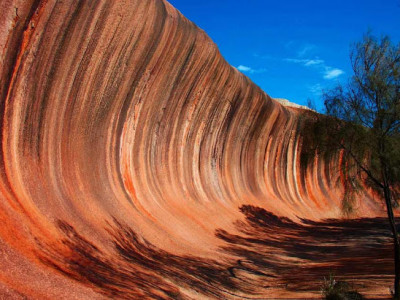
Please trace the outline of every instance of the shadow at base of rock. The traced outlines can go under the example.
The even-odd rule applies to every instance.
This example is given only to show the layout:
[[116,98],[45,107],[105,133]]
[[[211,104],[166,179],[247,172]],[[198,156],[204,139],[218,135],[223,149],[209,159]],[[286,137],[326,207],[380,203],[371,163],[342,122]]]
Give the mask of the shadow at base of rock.
[[123,299],[151,298],[156,299],[190,299],[186,291],[191,290],[190,295],[198,294],[208,298],[223,299],[236,297],[253,299],[267,295],[277,295],[283,292],[311,292],[318,296],[324,276],[334,273],[340,278],[353,279],[358,289],[367,293],[380,285],[389,287],[392,283],[393,268],[391,234],[385,218],[376,218],[345,220],[326,220],[319,222],[304,220],[298,223],[286,218],[277,216],[261,208],[247,205],[240,208],[246,219],[235,224],[239,233],[233,234],[219,228],[214,235],[225,243],[220,249],[222,260],[207,259],[188,255],[184,256],[175,255],[156,247],[140,236],[131,228],[114,219],[106,228],[113,243],[114,253],[108,253],[77,232],[75,228],[63,220],[58,221],[57,225],[62,235],[62,239],[56,243],[46,243],[38,241],[38,257],[45,264],[63,274],[90,287],[108,297]]
[[[284,217],[279,217],[261,208],[249,205],[240,207],[241,212],[247,217],[245,222],[236,222],[236,226],[241,234],[231,234],[223,230],[217,230],[216,236],[225,241],[227,245],[223,247],[223,252],[242,257],[241,266],[234,268],[233,273],[237,270],[251,271],[256,270],[264,272],[267,270],[276,275],[279,283],[285,285],[286,290],[295,291],[319,291],[324,277],[334,274],[340,278],[355,282],[361,290],[367,291],[385,284],[388,292],[391,285],[394,272],[393,250],[391,233],[387,218],[335,219],[330,219],[317,222],[303,219],[298,223]],[[243,268],[244,261],[250,267]]]

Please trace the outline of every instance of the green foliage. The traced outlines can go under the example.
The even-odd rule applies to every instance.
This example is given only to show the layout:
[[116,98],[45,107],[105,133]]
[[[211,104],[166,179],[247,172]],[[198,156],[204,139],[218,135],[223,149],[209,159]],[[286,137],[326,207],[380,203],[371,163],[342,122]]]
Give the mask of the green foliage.
[[367,33],[361,42],[354,44],[351,54],[351,62],[354,74],[346,85],[339,85],[323,94],[327,114],[321,115],[311,112],[303,120],[302,127],[304,139],[301,161],[304,165],[311,164],[317,155],[329,160],[334,159],[339,162],[339,155],[342,155],[341,164],[338,171],[346,175],[346,182],[343,200],[343,208],[345,213],[352,212],[352,199],[362,186],[361,181],[381,192],[383,184],[387,184],[391,189],[393,200],[397,198],[400,184],[400,45],[394,46],[388,37],[384,37],[379,40]]
[[386,168],[392,185],[398,184],[400,180],[400,51],[400,45],[394,46],[388,37],[384,37],[379,40],[367,33],[362,42],[354,44],[351,54],[351,61],[354,74],[351,80],[345,87],[339,86],[324,94],[326,111],[328,116],[345,121],[340,127],[331,128],[335,131],[335,137],[340,138],[340,147],[351,154],[353,160],[357,160],[360,165],[367,168],[376,181],[382,182],[382,168]]
[[[385,201],[394,244],[395,277],[394,284],[395,299],[400,299],[400,244],[393,207],[397,205],[400,189],[400,44],[394,46],[388,37],[377,39],[368,33],[361,42],[354,44],[351,54],[351,62],[354,74],[347,84],[343,86],[339,85],[333,89],[324,93],[326,115],[319,115],[310,111],[301,123],[300,127],[303,132],[303,144],[301,162],[307,166],[313,162],[316,157],[322,157],[327,161],[339,162],[339,168],[341,184],[344,188],[342,207],[344,214],[350,214],[353,210],[355,196],[366,184],[382,195]],[[336,289],[337,283],[330,282],[326,287]],[[339,297],[326,299],[348,299]]]

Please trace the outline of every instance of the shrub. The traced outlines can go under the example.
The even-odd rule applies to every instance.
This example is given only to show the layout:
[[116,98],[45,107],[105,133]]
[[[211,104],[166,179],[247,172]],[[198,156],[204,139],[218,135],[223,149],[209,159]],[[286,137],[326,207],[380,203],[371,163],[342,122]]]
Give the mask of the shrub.
[[322,286],[321,291],[324,296],[325,300],[363,300],[362,295],[357,292],[358,291],[353,290],[349,283],[342,281],[337,281],[331,273],[328,279],[324,277],[324,281]]

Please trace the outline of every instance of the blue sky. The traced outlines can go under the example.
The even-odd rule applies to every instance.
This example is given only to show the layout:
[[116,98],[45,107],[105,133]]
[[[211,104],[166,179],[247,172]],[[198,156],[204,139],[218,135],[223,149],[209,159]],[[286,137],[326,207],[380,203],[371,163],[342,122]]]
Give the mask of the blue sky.
[[313,100],[318,110],[322,111],[323,105],[321,98],[321,92],[334,86],[339,82],[345,83],[352,74],[349,58],[350,44],[361,39],[364,33],[371,29],[374,35],[388,34],[395,43],[400,42],[400,0],[337,0],[333,1],[317,0],[279,0],[171,0],[169,2],[206,32],[218,46],[222,54],[229,63],[243,72],[272,97],[286,98],[293,102],[305,105],[309,98]]

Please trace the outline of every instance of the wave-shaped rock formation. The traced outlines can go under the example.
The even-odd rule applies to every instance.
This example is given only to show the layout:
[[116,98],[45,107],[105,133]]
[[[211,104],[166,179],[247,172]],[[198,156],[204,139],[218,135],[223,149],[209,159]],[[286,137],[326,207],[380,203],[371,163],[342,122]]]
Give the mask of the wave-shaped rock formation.
[[374,218],[384,212],[373,194],[365,195],[357,210],[360,217],[375,217],[354,221],[320,221],[341,216],[341,198],[340,174],[334,171],[342,159],[326,162],[318,158],[307,168],[300,163],[302,137],[300,133],[302,109],[284,106],[269,97],[246,77],[226,62],[208,36],[164,0],[96,1],[70,0],[3,0],[0,4],[0,120],[1,124],[0,201],[0,299],[100,299],[105,298],[138,299],[148,298],[163,299],[220,299],[318,296],[320,280],[332,270],[352,277],[374,275],[381,281],[368,281],[363,286],[365,292],[379,294],[380,289],[372,284],[389,285],[392,268],[384,219]]

